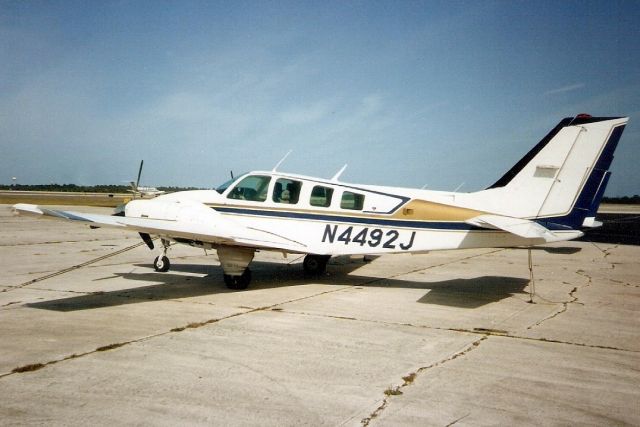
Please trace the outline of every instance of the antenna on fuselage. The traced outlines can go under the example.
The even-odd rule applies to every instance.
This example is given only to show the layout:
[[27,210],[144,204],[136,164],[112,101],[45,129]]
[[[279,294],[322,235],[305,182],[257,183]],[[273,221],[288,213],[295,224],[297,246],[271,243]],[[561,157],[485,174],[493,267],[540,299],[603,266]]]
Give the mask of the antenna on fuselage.
[[337,182],[339,178],[346,169],[348,165],[349,164],[345,164],[331,179],[331,181]]
[[234,175],[232,170],[230,170],[231,179],[233,180],[234,179]]
[[292,150],[289,150],[280,161],[276,164],[272,170],[272,172],[276,172],[278,167],[280,166],[289,155],[290,153],[291,155]]

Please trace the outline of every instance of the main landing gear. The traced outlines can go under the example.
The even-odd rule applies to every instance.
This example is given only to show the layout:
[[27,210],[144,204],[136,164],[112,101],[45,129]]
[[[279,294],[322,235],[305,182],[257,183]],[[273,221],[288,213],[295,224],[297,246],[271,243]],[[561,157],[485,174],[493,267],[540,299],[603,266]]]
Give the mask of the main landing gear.
[[306,275],[313,276],[318,276],[323,275],[326,271],[326,267],[329,260],[331,256],[325,255],[314,255],[310,254],[305,256],[303,263],[303,268]]
[[247,248],[226,246],[221,246],[217,248],[218,258],[223,269],[224,275],[224,281],[227,288],[234,290],[243,290],[247,288],[251,280],[251,271],[248,267],[254,256],[255,250],[251,248]]
[[247,267],[241,275],[233,275],[225,274],[223,275],[225,284],[228,289],[237,290],[243,290],[247,288],[251,280],[251,270]]
[[[218,246],[217,251],[218,257],[224,273],[223,276],[226,287],[233,290],[242,290],[247,289],[253,276],[248,266],[254,258],[255,249],[232,246]],[[325,273],[330,256],[309,254],[305,256],[303,263],[303,268],[306,275],[311,276],[319,276]],[[167,272],[170,268],[170,262],[167,256],[167,252],[170,246],[170,241],[162,239],[163,250],[161,254],[155,258],[153,263],[155,271],[160,272]]]

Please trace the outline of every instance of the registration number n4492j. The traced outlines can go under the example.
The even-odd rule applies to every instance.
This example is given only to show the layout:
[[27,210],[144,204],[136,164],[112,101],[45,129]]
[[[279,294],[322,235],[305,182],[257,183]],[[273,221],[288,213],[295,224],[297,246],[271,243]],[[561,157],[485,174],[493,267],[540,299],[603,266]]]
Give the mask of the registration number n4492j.
[[346,245],[354,245],[367,246],[374,248],[381,247],[385,249],[394,249],[409,250],[413,245],[415,239],[416,231],[400,231],[393,229],[384,230],[377,228],[345,226],[331,225],[327,223],[322,238],[322,243],[342,243]]

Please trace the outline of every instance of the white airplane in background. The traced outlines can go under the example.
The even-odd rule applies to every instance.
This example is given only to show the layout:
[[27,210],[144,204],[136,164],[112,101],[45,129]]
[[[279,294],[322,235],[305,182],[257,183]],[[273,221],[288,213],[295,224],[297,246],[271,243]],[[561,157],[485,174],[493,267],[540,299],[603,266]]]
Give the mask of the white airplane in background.
[[245,289],[251,280],[250,264],[257,250],[267,250],[306,255],[303,265],[305,272],[316,275],[324,272],[329,258],[335,255],[402,253],[469,248],[500,247],[522,247],[573,239],[583,235],[581,229],[601,225],[594,219],[610,175],[609,169],[615,150],[628,118],[601,118],[582,114],[572,118],[565,118],[498,181],[487,189],[469,193],[448,192],[344,183],[338,180],[344,168],[329,180],[285,173],[276,170],[251,172],[225,183],[216,190],[183,191],[165,195],[149,200],[134,200],[125,205],[124,211],[113,216],[54,210],[27,204],[14,205],[15,212],[80,222],[95,227],[112,227],[139,233],[150,249],[154,248],[151,235],[159,237],[162,243],[161,254],[153,260],[156,271],[168,271],[170,264],[166,254],[171,243],[182,243],[201,248],[216,250],[223,270],[225,284],[232,289]]
[[141,198],[152,198],[166,193],[165,191],[159,190],[154,187],[149,187],[139,186],[140,179],[144,160],[141,160],[138,176],[136,181],[130,181],[131,189],[129,192],[133,193],[133,197],[139,196]]

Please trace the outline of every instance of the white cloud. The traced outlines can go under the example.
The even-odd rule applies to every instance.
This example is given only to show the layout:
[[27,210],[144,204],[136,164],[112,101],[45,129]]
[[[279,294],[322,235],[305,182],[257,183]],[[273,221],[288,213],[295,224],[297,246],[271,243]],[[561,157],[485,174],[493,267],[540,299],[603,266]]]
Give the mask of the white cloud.
[[558,88],[554,89],[544,92],[545,97],[546,96],[551,95],[568,92],[583,88],[586,85],[583,83],[575,83],[577,84],[568,85]]

